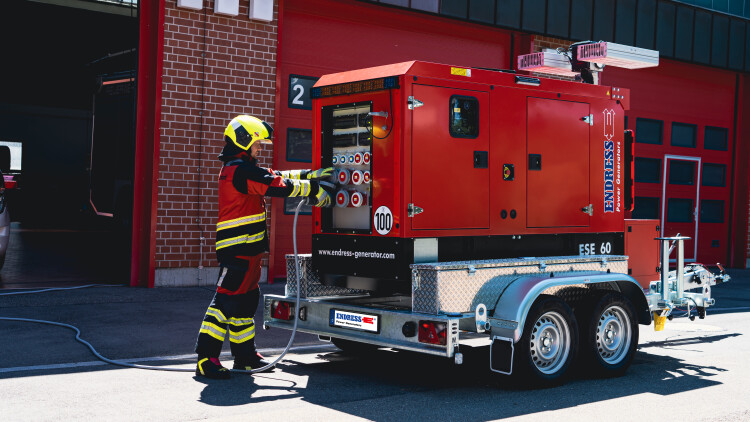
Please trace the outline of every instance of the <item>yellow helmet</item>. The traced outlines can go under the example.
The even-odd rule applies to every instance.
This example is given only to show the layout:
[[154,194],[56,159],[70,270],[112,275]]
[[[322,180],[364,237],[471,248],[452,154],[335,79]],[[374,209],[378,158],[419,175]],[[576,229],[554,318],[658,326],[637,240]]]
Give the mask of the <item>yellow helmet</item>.
[[258,141],[262,143],[271,144],[271,139],[273,132],[272,127],[264,121],[252,116],[246,115],[240,115],[231,120],[224,133],[226,142],[231,143],[242,150],[246,151],[250,149],[251,145]]

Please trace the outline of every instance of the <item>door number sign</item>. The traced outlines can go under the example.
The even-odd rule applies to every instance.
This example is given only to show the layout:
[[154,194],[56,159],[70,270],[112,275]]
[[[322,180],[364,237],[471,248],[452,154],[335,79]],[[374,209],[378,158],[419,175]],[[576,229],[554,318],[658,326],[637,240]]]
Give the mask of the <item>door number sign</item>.
[[312,88],[319,78],[297,75],[289,75],[288,98],[288,107],[291,108],[310,110],[312,109],[312,100],[310,94]]

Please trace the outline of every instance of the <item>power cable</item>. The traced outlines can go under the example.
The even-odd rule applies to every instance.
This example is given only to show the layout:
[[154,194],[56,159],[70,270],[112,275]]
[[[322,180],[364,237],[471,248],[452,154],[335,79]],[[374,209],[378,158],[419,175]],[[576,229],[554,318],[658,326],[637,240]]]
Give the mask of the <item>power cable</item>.
[[[72,330],[76,332],[75,340],[87,347],[95,357],[107,363],[118,366],[139,369],[178,372],[194,372],[194,369],[184,368],[175,368],[135,364],[111,359],[107,358],[102,355],[88,342],[80,337],[81,333],[79,329],[73,325],[52,321],[22,318],[6,317],[0,317],[0,321],[11,321],[43,324],[64,327]],[[295,310],[299,310],[300,298],[300,285],[301,285],[298,268],[299,268],[297,244],[297,223],[300,210],[305,201],[300,201],[295,211],[293,226],[293,246],[295,262],[295,274],[297,286],[296,293],[296,301]],[[261,372],[278,364],[288,352],[292,345],[296,334],[299,319],[295,314],[295,319],[290,339],[287,345],[281,354],[272,362],[267,365],[257,369],[251,370],[243,370],[231,369],[231,372],[238,373],[254,373]],[[68,290],[99,286],[116,287],[125,287],[123,286],[116,286],[96,284],[80,286],[66,288],[52,288],[32,291],[0,293],[0,296],[36,293],[61,290]]]

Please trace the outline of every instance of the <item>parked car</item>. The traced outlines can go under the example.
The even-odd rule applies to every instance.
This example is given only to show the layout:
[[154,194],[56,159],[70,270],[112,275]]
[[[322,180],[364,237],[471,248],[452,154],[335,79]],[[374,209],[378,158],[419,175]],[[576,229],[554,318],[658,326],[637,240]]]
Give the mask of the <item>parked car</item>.
[[0,184],[0,270],[4,266],[10,235],[10,218],[5,193],[6,189],[15,187],[15,182],[12,175],[7,175],[10,168],[10,150],[8,146],[0,146],[0,177],[2,177],[2,184]]

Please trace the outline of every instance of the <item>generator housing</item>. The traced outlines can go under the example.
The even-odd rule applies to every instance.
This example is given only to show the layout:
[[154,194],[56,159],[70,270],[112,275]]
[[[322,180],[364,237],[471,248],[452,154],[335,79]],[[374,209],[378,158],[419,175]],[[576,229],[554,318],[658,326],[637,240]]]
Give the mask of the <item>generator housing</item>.
[[633,135],[624,128],[624,115],[629,106],[629,89],[526,76],[501,70],[467,68],[417,61],[407,62],[322,76],[313,89],[313,167],[333,167],[338,188],[334,208],[313,209],[312,267],[323,284],[382,293],[411,293],[411,264],[527,257],[625,254],[625,213],[633,206]]

